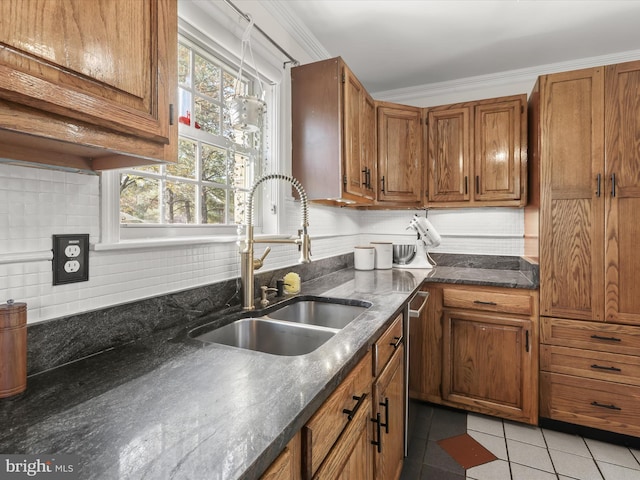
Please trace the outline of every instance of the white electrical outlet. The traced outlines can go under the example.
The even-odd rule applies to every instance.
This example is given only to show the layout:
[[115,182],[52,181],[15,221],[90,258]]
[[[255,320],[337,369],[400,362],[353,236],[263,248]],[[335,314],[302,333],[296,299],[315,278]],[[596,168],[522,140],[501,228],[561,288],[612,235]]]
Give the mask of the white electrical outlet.
[[72,261],[68,261],[64,264],[64,268],[65,272],[69,273],[73,273],[77,272],[80,268],[80,263],[76,260],[70,260]]
[[80,247],[77,245],[69,245],[65,248],[64,252],[67,257],[72,258],[78,257],[80,255],[81,251]]

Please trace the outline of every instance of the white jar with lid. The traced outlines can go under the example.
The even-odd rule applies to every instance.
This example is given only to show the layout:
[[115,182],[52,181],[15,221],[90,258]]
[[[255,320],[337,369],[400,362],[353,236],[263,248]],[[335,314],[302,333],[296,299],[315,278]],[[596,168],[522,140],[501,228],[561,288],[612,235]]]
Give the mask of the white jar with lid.
[[375,266],[375,248],[372,246],[354,246],[354,268],[357,270],[373,270]]
[[371,242],[371,244],[375,249],[375,269],[391,269],[393,261],[393,246],[392,242]]

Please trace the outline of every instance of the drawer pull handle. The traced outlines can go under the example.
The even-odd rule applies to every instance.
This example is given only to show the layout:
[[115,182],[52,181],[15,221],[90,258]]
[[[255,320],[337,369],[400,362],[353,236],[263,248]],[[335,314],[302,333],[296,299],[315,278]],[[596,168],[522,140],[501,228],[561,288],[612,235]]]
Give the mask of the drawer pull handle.
[[353,396],[352,399],[357,401],[357,402],[353,409],[351,410],[345,408],[343,411],[344,414],[347,414],[348,421],[351,421],[355,415],[357,411],[365,399],[366,397],[366,393],[364,393],[360,396]]
[[602,366],[595,364],[594,364],[590,366],[592,367],[590,368],[596,369],[612,371],[621,372],[621,369],[616,367],[610,366]]
[[380,413],[376,413],[376,418],[371,418],[370,420],[375,423],[376,423],[377,441],[375,439],[371,440],[371,444],[377,446],[377,450],[380,454],[382,450],[381,431],[381,426]]
[[394,337],[395,342],[390,342],[389,345],[393,346],[395,350],[396,349],[403,343],[403,336],[399,336],[401,337]]
[[601,404],[595,401],[594,401],[590,404],[593,406],[595,406],[612,410],[616,410],[621,411],[622,409],[612,404],[609,405]]
[[595,335],[591,335],[591,338],[599,340],[612,341],[617,342],[621,342],[622,340],[618,338],[614,337],[606,337],[597,335],[593,334]]
[[385,401],[379,403],[380,406],[384,406],[385,408],[385,423],[381,423],[380,425],[381,427],[385,427],[385,431],[388,435],[389,431],[389,401],[388,397],[385,397]]
[[475,299],[474,304],[487,305],[496,306],[497,304],[497,303],[490,301],[484,301],[476,300]]

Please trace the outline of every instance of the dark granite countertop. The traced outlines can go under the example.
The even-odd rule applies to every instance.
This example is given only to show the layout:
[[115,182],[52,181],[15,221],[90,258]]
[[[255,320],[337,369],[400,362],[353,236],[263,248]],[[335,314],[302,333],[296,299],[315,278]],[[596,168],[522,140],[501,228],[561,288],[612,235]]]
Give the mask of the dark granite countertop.
[[162,330],[141,340],[29,377],[26,393],[0,401],[0,452],[14,454],[77,454],[81,479],[203,478],[214,479],[257,478],[323,402],[395,317],[424,280],[531,288],[538,287],[519,272],[466,267],[440,266],[432,270],[379,270],[369,271],[341,270],[303,284],[301,294],[363,300],[373,305],[313,353],[294,357],[276,356],[214,344],[205,346],[185,339],[187,330],[210,321],[225,323],[241,315],[236,311],[222,312],[175,329]]

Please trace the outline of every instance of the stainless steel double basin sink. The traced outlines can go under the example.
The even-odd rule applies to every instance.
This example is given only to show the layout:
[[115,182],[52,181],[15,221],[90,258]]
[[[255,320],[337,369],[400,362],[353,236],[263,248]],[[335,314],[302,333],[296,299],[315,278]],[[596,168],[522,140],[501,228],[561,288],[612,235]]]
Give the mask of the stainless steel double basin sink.
[[204,343],[214,343],[276,355],[291,356],[302,355],[313,352],[372,305],[367,302],[320,297],[297,297],[285,305],[278,308],[265,310],[264,315],[242,318],[224,326],[213,329],[211,325],[204,325],[189,331],[189,337]]

